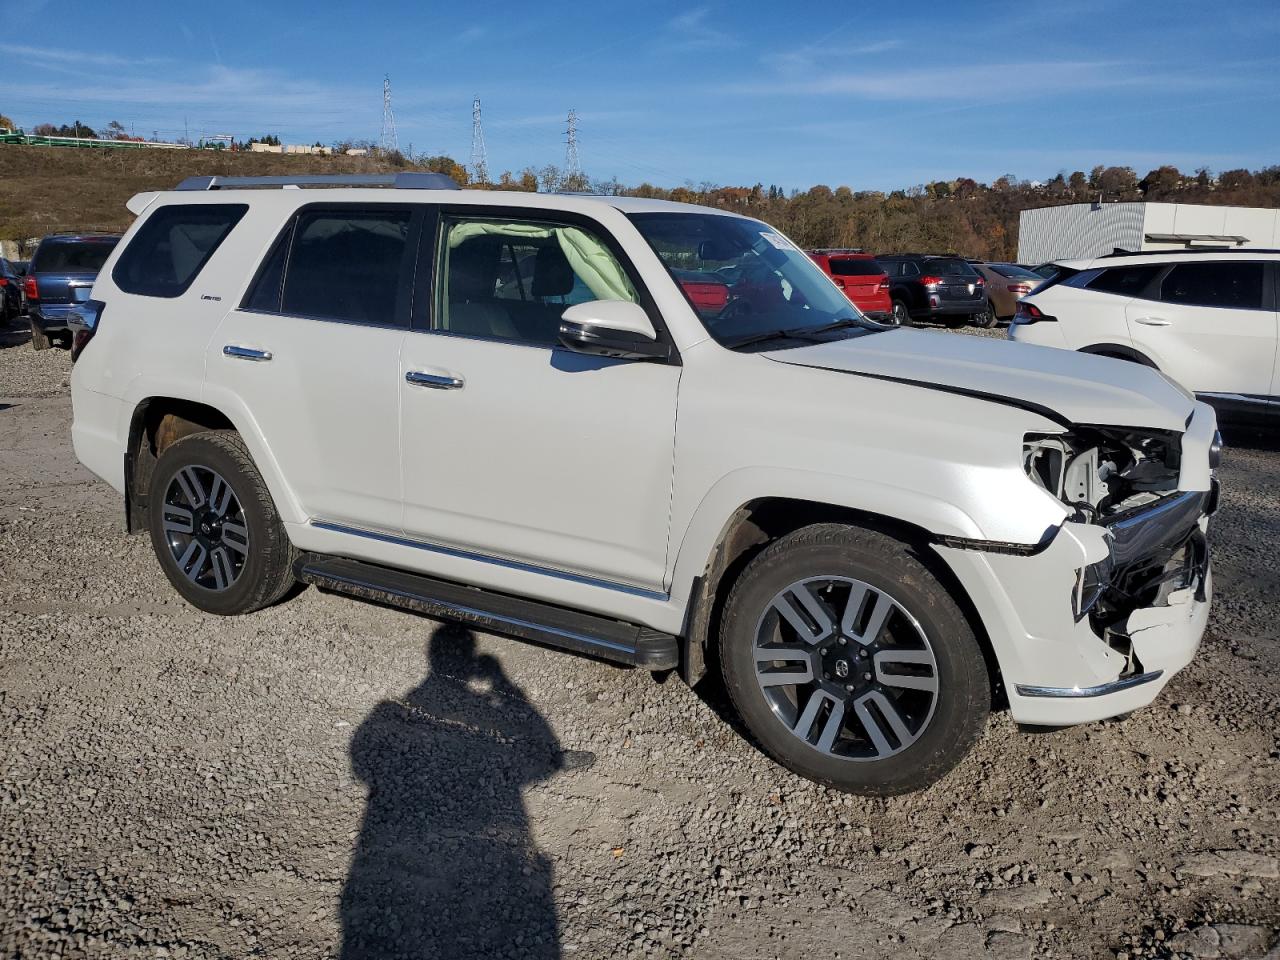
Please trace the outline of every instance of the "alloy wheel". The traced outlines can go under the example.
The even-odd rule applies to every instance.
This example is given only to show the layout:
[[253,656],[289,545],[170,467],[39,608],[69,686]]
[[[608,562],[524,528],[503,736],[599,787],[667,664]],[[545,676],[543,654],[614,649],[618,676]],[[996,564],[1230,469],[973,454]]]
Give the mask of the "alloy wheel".
[[198,465],[182,467],[169,483],[164,500],[162,520],[164,535],[174,560],[182,574],[197,586],[217,592],[230,588],[241,575],[248,557],[249,539],[247,523],[242,506],[233,489],[220,474],[210,468]]
[[877,761],[898,754],[920,739],[932,719],[939,695],[938,666],[931,644],[917,620],[889,594],[858,579],[823,576],[796,581],[775,595],[758,620],[754,644],[755,677],[773,714],[795,736],[820,753],[851,761]]

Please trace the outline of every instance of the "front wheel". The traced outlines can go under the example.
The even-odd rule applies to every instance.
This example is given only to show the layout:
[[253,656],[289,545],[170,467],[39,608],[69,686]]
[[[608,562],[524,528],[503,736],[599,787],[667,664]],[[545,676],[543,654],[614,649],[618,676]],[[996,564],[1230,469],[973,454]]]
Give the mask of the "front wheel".
[[891,795],[920,789],[937,781],[964,757],[981,734],[990,708],[990,685],[982,651],[959,606],[931,572],[903,544],[877,532],[836,524],[814,524],[777,540],[750,563],[732,589],[722,621],[721,654],[727,689],[742,720],[768,754],[798,775],[838,789],[866,795]]
[[155,465],[149,496],[149,525],[154,550],[164,572],[177,591],[194,606],[206,612],[224,615],[247,613],[278,601],[293,583],[292,566],[296,556],[264,482],[240,436],[228,431],[210,431],[182,437],[166,448]]

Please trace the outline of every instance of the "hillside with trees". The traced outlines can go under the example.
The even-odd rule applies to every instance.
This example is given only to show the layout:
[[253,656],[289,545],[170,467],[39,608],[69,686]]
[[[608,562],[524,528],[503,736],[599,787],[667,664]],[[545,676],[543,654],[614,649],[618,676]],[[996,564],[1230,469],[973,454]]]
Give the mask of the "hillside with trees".
[[131,221],[124,202],[136,192],[171,188],[188,175],[269,175],[312,173],[360,173],[411,170],[447,172],[464,187],[526,191],[568,191],[661,198],[719,207],[764,219],[805,247],[860,247],[872,252],[913,251],[948,252],[994,260],[1008,260],[1016,257],[1019,212],[1029,208],[1102,199],[1108,202],[1145,200],[1280,208],[1280,165],[1254,171],[1239,169],[1213,175],[1207,169],[1188,174],[1164,165],[1140,177],[1132,168],[1095,166],[1091,171],[1062,172],[1042,183],[1005,175],[988,184],[964,177],[885,192],[824,185],[788,192],[775,185],[727,186],[705,183],[668,188],[571,177],[555,166],[502,173],[493,184],[471,184],[467,169],[448,156],[408,157],[399,153],[346,156],[287,155],[228,151],[178,151],[0,146],[0,240],[23,241],[59,230],[120,230]]

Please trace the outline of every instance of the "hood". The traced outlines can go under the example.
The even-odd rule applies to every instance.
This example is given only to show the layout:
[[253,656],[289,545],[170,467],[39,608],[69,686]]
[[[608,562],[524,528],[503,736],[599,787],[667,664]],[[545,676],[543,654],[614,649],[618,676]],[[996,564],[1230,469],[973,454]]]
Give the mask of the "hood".
[[1195,399],[1157,371],[1139,364],[1065,350],[1009,341],[899,328],[884,332],[791,349],[763,352],[768,359],[789,364],[831,370],[977,398],[1036,412],[1065,426],[1080,424],[1134,427],[1182,432],[1193,409]]

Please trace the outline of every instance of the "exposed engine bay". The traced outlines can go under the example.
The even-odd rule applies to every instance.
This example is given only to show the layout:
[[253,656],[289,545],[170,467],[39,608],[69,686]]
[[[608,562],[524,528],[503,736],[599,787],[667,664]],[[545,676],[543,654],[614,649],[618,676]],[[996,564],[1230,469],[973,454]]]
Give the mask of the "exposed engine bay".
[[1077,427],[1067,433],[1048,435],[1029,434],[1025,437],[1023,450],[1024,468],[1031,480],[1082,515],[1080,519],[1092,522],[1105,522],[1108,518],[1146,505],[1177,491],[1181,462],[1181,434],[1156,430],[1139,432],[1115,428]]

